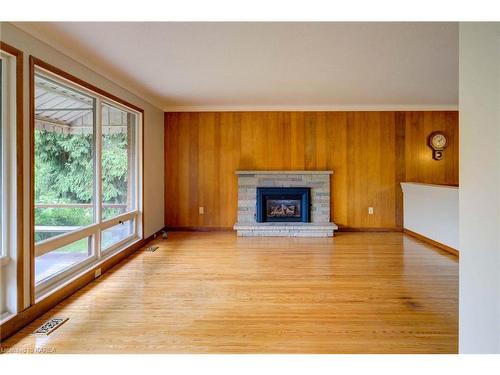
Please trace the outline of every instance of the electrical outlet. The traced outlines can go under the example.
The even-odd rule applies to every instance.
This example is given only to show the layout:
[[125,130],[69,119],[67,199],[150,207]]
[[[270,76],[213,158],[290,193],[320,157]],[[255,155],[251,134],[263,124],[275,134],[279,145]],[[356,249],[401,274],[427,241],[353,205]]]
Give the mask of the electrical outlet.
[[95,270],[95,278],[98,278],[101,274],[101,268],[99,268]]
[[369,215],[373,215],[374,213],[374,208],[372,207],[368,207],[368,213]]
[[199,214],[202,215],[204,214],[204,207],[199,207]]

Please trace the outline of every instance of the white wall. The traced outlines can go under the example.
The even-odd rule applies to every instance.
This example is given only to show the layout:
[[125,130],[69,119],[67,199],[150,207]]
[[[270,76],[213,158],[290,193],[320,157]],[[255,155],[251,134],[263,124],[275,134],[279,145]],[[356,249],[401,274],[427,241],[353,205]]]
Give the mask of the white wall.
[[458,210],[459,198],[459,191],[457,187],[440,185],[435,185],[416,183],[401,183],[403,193],[404,211],[404,228],[424,236],[440,243],[459,250],[458,220],[459,216]]
[[[164,155],[163,148],[164,112],[110,80],[106,78],[108,72],[95,72],[85,66],[85,59],[77,61],[67,56],[45,43],[8,23],[0,23],[0,39],[24,52],[24,133],[29,135],[29,56],[32,55],[98,87],[143,109],[145,122],[144,137],[144,232],[145,238],[164,227]],[[25,198],[25,249],[29,249],[29,204],[28,188],[29,184],[28,174],[29,168],[29,140],[26,135],[24,142]],[[29,252],[25,250],[25,264],[29,267]],[[25,290],[25,302],[29,301]],[[29,276],[29,268],[24,273]],[[24,283],[29,286],[28,282]]]
[[499,178],[500,174],[500,123],[499,119],[500,93],[499,23],[460,23],[460,43],[459,94],[460,157],[459,236],[460,245],[459,298],[459,352],[464,353],[500,353],[500,311],[499,307],[500,295],[500,249],[499,244],[500,222],[499,218],[500,202]]

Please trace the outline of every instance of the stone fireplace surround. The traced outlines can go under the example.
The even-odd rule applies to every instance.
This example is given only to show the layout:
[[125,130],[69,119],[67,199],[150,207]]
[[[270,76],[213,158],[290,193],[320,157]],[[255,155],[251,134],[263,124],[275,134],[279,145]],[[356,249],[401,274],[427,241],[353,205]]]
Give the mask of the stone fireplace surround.
[[[274,236],[303,237],[332,237],[338,227],[330,221],[330,177],[334,171],[275,171],[250,170],[246,171],[235,171],[238,178],[238,222],[233,226],[239,236]],[[257,187],[311,187],[311,222],[306,223],[296,222],[271,222],[257,223],[256,218],[256,195]]]

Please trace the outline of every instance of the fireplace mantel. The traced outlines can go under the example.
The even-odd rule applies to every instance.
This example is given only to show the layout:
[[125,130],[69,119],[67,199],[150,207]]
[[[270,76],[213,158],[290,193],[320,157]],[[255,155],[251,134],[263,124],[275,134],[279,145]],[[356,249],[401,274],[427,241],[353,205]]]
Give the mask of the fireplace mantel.
[[325,174],[329,175],[333,174],[333,170],[237,170],[235,175],[253,175],[257,174],[262,175],[266,174],[267,175],[286,175],[290,174],[301,175],[325,175]]

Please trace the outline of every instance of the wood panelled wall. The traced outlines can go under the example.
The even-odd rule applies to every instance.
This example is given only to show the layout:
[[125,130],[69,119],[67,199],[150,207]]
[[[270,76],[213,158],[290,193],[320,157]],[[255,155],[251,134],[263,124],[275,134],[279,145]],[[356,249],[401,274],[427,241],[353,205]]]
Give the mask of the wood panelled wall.
[[[458,185],[458,112],[231,112],[165,113],[165,222],[168,227],[199,228],[231,228],[236,221],[237,201],[237,187],[236,170],[333,170],[332,183],[332,220],[341,227],[357,229],[396,229],[402,227],[402,194],[399,182],[406,181],[454,185]],[[450,142],[442,161],[433,161],[431,149],[427,145],[428,134],[440,129],[448,135]],[[374,215],[368,215],[369,206],[374,207]],[[199,214],[199,207],[204,207],[204,214]]]

